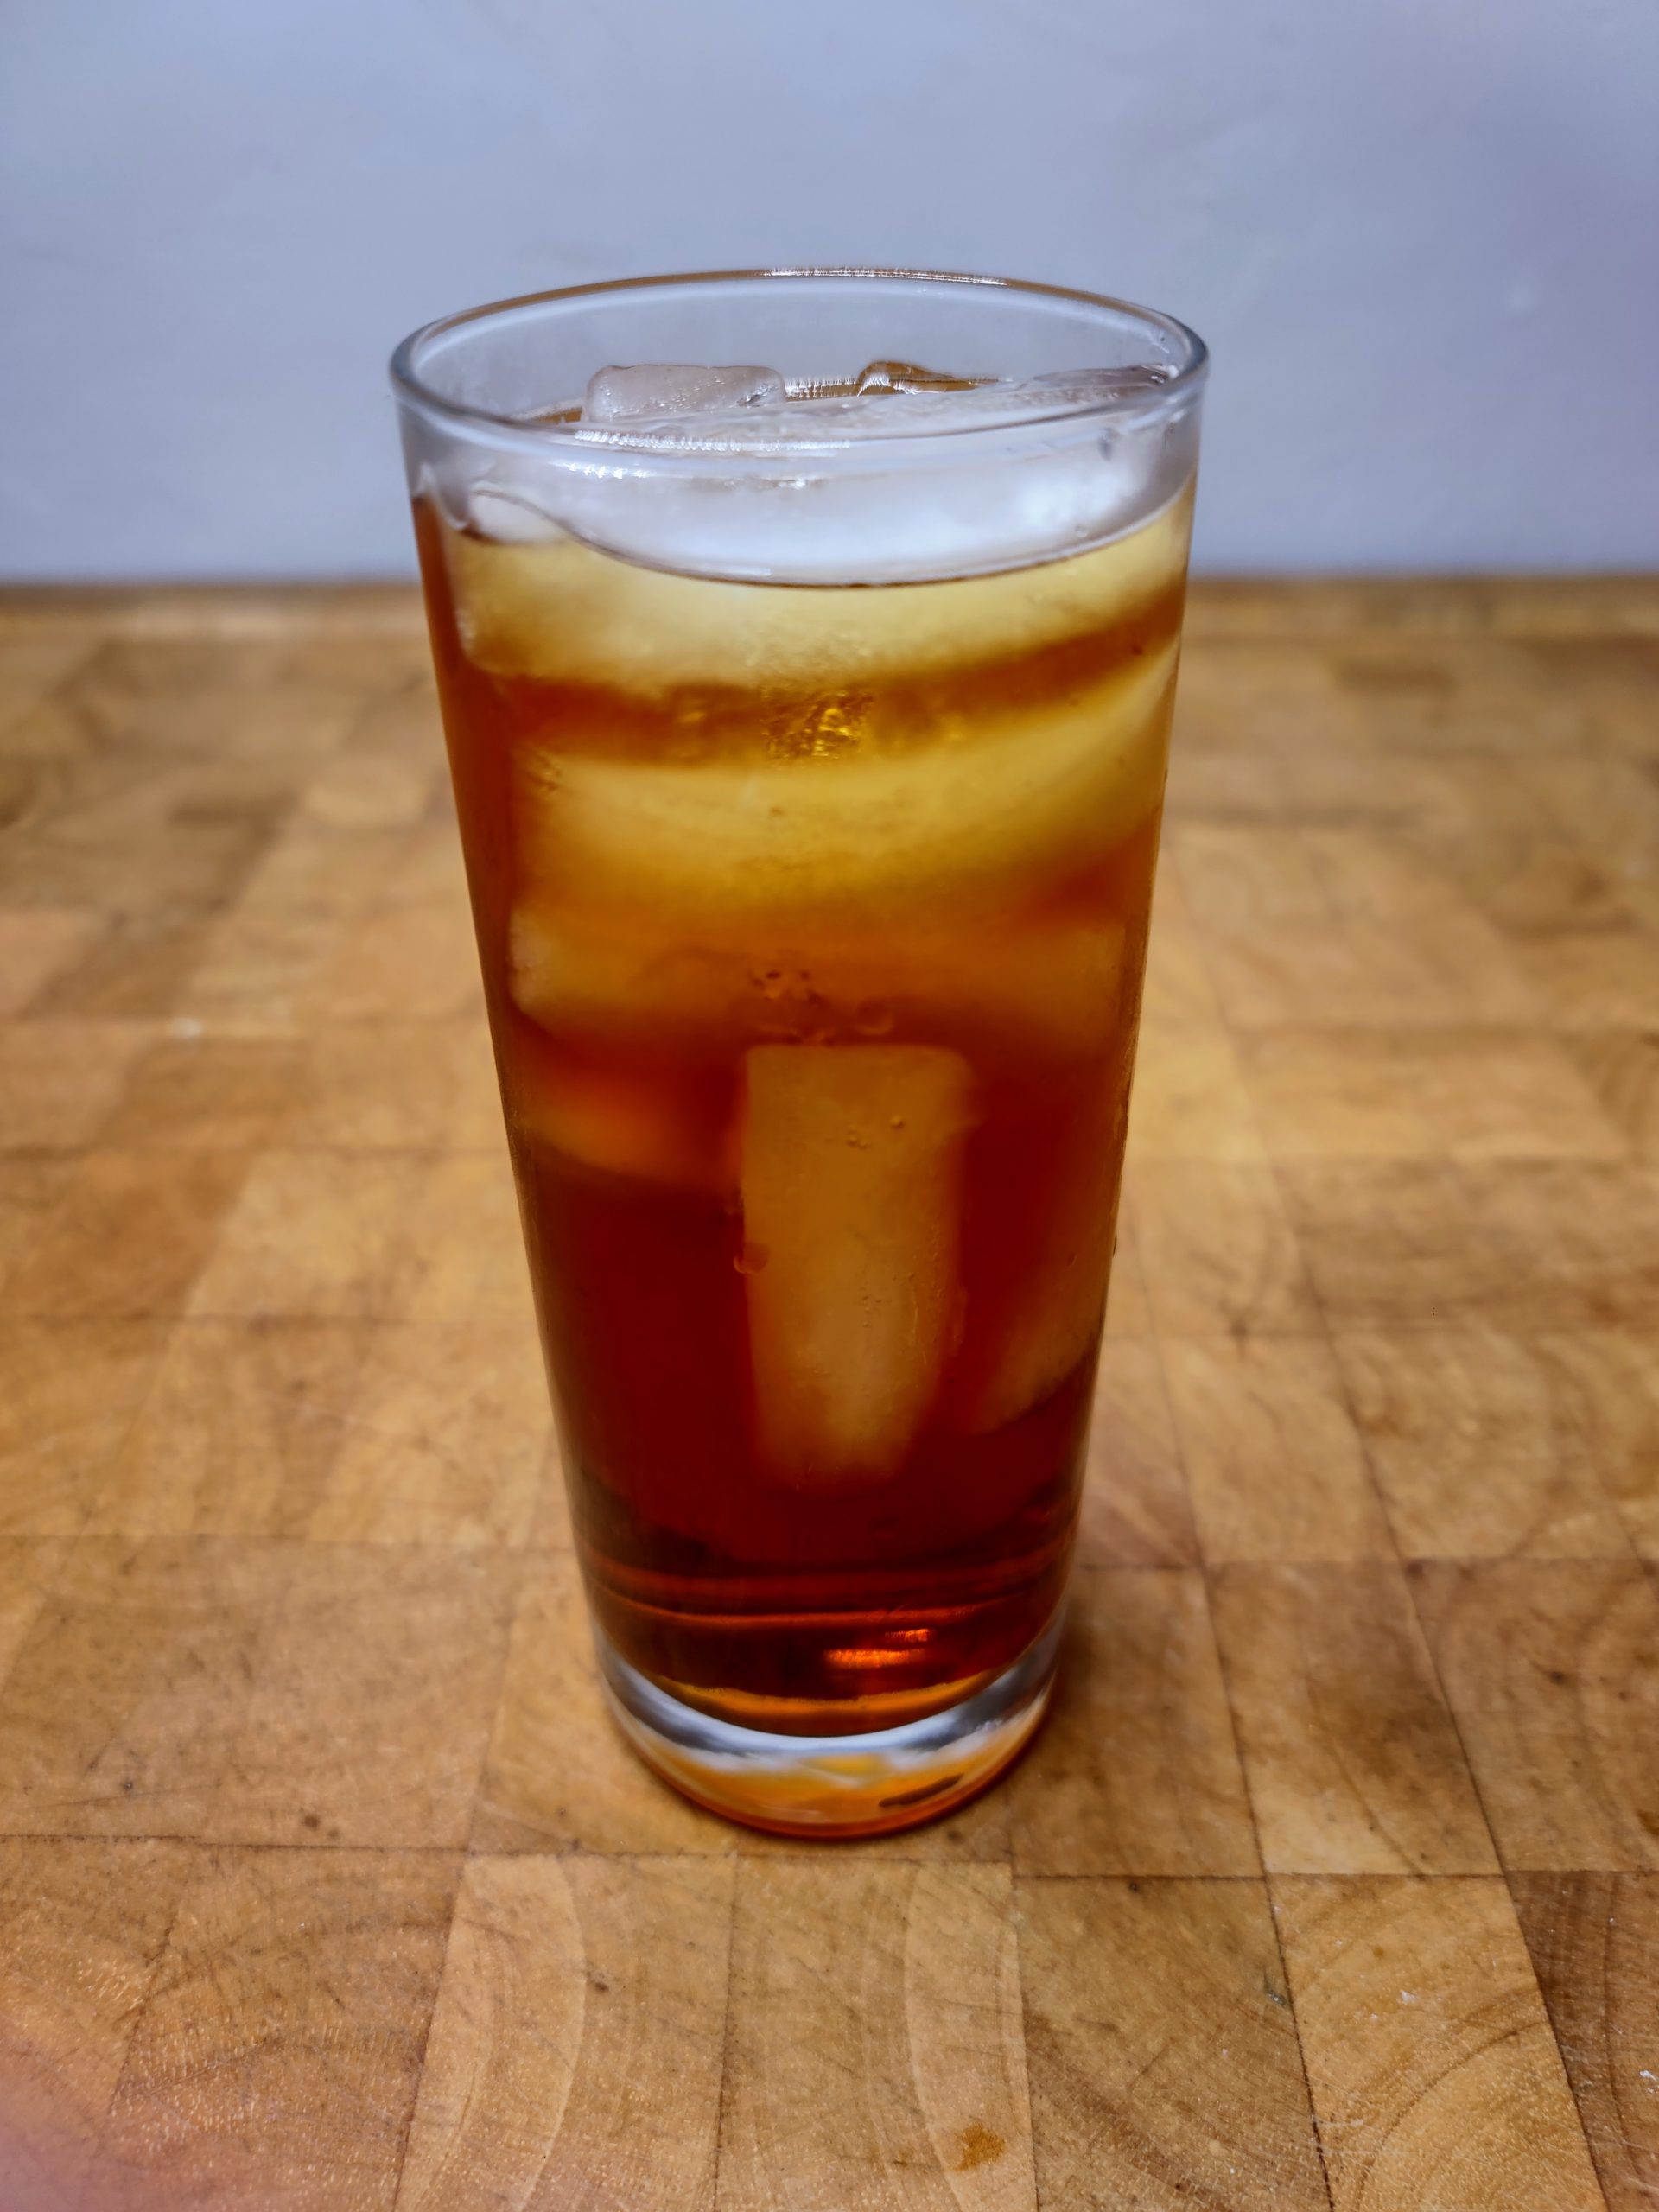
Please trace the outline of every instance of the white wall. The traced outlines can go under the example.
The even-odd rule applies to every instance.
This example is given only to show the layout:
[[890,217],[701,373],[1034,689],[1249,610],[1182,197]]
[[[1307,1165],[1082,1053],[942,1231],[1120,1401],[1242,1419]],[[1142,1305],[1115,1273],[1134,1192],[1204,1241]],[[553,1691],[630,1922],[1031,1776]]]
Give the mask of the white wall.
[[1025,275],[1137,296],[1193,321],[1216,350],[1202,505],[1202,557],[1211,569],[1659,566],[1659,10],[1651,0],[864,0],[839,7],[774,0],[5,0],[0,35],[0,573],[61,577],[387,574],[407,567],[407,528],[382,362],[393,339],[429,315],[496,296],[608,275],[779,261],[901,262]]

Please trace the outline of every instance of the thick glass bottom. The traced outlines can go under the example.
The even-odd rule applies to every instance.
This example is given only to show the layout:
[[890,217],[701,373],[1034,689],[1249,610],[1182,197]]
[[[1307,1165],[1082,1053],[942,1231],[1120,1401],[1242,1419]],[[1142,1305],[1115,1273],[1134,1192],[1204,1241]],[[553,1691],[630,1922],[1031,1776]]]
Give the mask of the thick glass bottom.
[[961,1701],[920,1719],[866,1733],[790,1734],[747,1728],[700,1712],[649,1681],[595,1632],[601,1675],[613,1715],[626,1739],[653,1770],[693,1801],[730,1819],[776,1834],[854,1838],[896,1831],[938,1817],[982,1789],[1014,1760],[1037,1729],[1052,1691],[1061,1624],[1058,1612],[1047,1629],[1012,1665]]

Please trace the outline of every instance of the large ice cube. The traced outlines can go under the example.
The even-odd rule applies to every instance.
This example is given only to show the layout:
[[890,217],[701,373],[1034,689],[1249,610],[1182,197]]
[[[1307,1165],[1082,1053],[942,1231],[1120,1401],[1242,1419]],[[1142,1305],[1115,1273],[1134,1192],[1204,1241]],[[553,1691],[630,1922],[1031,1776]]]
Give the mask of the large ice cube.
[[748,981],[746,957],[739,947],[709,945],[686,918],[606,918],[543,891],[521,897],[513,908],[509,927],[508,982],[514,1001],[529,1018],[550,1031],[669,1036],[682,1043],[686,1030],[696,1030],[715,1046],[727,1045]]
[[1093,1110],[1080,1116],[1050,1164],[1052,1182],[1046,1217],[1038,1223],[1020,1273],[1021,1295],[1010,1308],[996,1354],[970,1378],[959,1405],[962,1425],[971,1433],[999,1428],[1041,1402],[1071,1372],[1097,1336],[1103,1313],[1115,1230],[1115,1185],[1122,1131],[1115,1123],[1121,1103],[1117,1086],[1102,1085]]
[[495,544],[519,546],[556,543],[566,535],[556,516],[546,510],[549,500],[556,503],[557,488],[531,467],[502,463],[471,487],[468,518],[473,528]]
[[526,746],[516,755],[515,841],[521,878],[600,906],[766,918],[779,934],[849,920],[914,920],[917,909],[1007,897],[1110,849],[1152,813],[1160,799],[1177,652],[1173,645],[1148,652],[1060,707],[991,715],[944,757],[937,748],[844,757],[677,765],[601,759]]
[[747,1054],[741,1174],[758,1454],[777,1480],[807,1489],[868,1483],[892,1475],[904,1459],[938,1388],[955,1322],[961,1151],[971,1114],[969,1068],[957,1053],[919,1046],[760,1046]]
[[994,431],[1065,419],[1153,393],[1168,380],[1162,371],[1138,366],[1051,372],[1020,379],[960,378],[903,363],[881,361],[868,365],[850,388],[815,385],[791,397],[776,371],[664,365],[603,370],[589,383],[579,435],[616,448],[728,454],[735,457],[816,454],[849,442],[906,440],[960,431]]
[[[1024,572],[959,579],[944,587],[879,592],[741,589],[613,560],[556,531],[561,487],[547,471],[520,459],[498,466],[478,488],[506,543],[489,543],[495,524],[480,517],[478,534],[448,531],[444,539],[463,641],[474,663],[497,675],[591,684],[656,699],[684,686],[806,686],[967,667],[1095,633],[1173,593],[1183,572],[1191,521],[1191,499],[1181,499],[1141,528],[1078,559]],[[752,516],[789,492],[752,488],[746,505]],[[660,488],[671,505],[690,495],[671,482]],[[907,493],[925,506],[933,487],[911,486]],[[869,527],[880,541],[883,514],[879,504]]]
[[709,920],[666,909],[631,918],[601,917],[542,892],[521,897],[511,918],[509,985],[519,1010],[550,1032],[644,1042],[669,1036],[680,1047],[721,1052],[766,1039],[854,1041],[895,1029],[909,1035],[982,1038],[988,1044],[1065,1062],[1091,1058],[1107,1046],[1120,1019],[1125,931],[1112,918],[1036,918],[985,930],[938,928],[804,944],[737,929],[721,934]]
[[654,364],[607,366],[596,372],[588,384],[581,419],[587,424],[683,419],[707,410],[724,410],[785,401],[785,383],[779,372],[761,366]]
[[694,1082],[677,1081],[660,1065],[611,1064],[556,1051],[543,1039],[540,1052],[513,1039],[508,1045],[507,1103],[510,1120],[520,1131],[570,1159],[607,1173],[693,1190],[727,1191],[730,1181],[728,1148]]

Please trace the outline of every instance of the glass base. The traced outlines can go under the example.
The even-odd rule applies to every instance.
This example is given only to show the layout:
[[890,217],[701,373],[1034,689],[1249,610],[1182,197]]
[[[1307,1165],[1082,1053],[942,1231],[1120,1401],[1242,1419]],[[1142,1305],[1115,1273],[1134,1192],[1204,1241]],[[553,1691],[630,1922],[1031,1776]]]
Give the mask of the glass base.
[[746,1825],[783,1834],[855,1838],[899,1830],[941,1815],[986,1787],[1024,1748],[1043,1716],[1052,1690],[1061,1624],[1059,1615],[1015,1662],[970,1696],[921,1720],[863,1734],[796,1735],[744,1728],[700,1712],[649,1681],[595,1631],[601,1676],[612,1712],[624,1735],[649,1766],[696,1803]]

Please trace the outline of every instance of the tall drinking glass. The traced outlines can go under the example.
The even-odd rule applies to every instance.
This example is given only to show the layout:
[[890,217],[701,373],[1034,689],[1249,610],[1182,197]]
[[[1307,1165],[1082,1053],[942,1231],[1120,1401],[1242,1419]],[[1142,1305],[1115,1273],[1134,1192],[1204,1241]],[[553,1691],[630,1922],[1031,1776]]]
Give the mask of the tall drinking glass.
[[649,1763],[696,1800],[781,1831],[868,1834],[932,1816],[984,1784],[1039,1721],[1052,1684],[1108,1281],[1179,647],[1205,348],[1178,322],[1112,300],[973,277],[809,270],[671,279],[545,294],[445,319],[408,339],[393,360],[435,662],[511,1147],[601,1675],[620,1726]]

